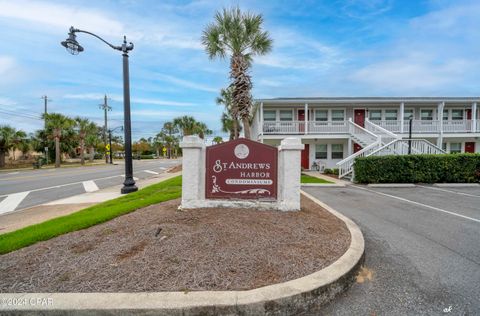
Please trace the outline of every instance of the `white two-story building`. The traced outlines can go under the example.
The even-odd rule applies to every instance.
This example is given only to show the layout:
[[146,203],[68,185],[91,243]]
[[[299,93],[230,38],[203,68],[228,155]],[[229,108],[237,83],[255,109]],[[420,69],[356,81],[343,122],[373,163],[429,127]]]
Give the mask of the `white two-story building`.
[[477,105],[480,101],[480,97],[324,97],[322,98],[281,98],[257,100],[259,104],[252,126],[252,138],[267,144],[279,145],[282,138],[295,136],[301,138],[305,148],[302,154],[302,167],[306,169],[319,166],[323,168],[340,168],[340,176],[350,173],[355,157],[376,154],[407,154],[410,128],[412,137],[410,152],[415,153],[448,153],[480,152],[480,117]]

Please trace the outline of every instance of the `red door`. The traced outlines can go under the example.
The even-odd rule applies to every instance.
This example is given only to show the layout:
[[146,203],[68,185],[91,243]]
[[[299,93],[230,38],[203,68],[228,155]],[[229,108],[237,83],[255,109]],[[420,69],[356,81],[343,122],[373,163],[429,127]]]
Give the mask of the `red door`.
[[364,127],[365,119],[365,109],[355,109],[354,112],[354,123],[362,127]]
[[354,142],[354,153],[355,153],[361,150],[362,148],[362,146],[357,143]]
[[[305,129],[304,123],[305,117],[305,110],[298,110],[298,115],[299,127],[299,131],[300,133],[304,133]],[[305,146],[307,146],[306,144]]]
[[305,147],[304,148],[301,152],[301,167],[304,169],[310,169],[309,164],[309,144],[304,144]]
[[472,110],[470,109],[466,109],[466,118],[467,120],[471,120],[472,118]]
[[475,153],[475,142],[466,142],[465,145],[465,153]]

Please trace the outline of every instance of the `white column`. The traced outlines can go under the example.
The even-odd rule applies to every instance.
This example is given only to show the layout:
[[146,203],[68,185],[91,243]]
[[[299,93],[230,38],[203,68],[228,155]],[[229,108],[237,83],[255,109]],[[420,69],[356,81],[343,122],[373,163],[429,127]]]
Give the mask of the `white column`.
[[182,149],[182,175],[184,180],[182,182],[182,199],[181,204],[182,208],[195,208],[199,200],[205,200],[205,143],[197,136],[184,136],[180,146]]
[[353,153],[353,146],[351,137],[350,135],[348,139],[347,150],[348,156],[352,155]]
[[301,152],[304,148],[304,146],[299,138],[293,138],[289,137],[282,140],[279,149],[278,174],[278,209],[284,211],[296,211],[300,210],[300,187],[301,165]]
[[400,105],[400,133],[403,134],[404,132],[404,102],[401,102]]
[[260,142],[263,143],[264,124],[263,111],[263,102],[260,103],[259,111],[260,111],[259,115],[260,123],[259,121],[260,129]]
[[305,123],[305,129],[304,127],[305,133],[306,134],[308,134],[308,105],[306,102],[304,108],[305,115],[304,119]]
[[442,148],[443,136],[443,111],[445,104],[445,102],[440,102],[437,107],[437,119],[439,122],[439,135],[437,139],[437,147]]
[[472,132],[476,132],[477,116],[477,104],[478,103],[474,102],[472,104]]

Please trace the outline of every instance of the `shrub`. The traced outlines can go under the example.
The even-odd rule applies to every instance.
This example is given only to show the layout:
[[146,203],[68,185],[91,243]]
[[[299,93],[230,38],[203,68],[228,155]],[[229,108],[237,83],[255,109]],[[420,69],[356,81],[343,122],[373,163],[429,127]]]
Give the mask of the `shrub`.
[[480,154],[444,154],[442,155],[405,155],[383,156],[374,156],[358,158],[355,160],[354,169],[355,181],[361,183],[457,183],[465,183],[480,182]]
[[325,168],[324,170],[324,174],[333,174],[333,170],[329,168]]
[[152,154],[148,155],[140,155],[140,159],[154,159],[154,155]]

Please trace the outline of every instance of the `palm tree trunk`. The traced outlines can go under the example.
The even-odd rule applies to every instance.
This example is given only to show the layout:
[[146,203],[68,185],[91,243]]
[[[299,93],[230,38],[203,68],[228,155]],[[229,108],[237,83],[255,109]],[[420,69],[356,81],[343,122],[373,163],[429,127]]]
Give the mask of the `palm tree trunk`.
[[249,68],[249,63],[242,54],[234,54],[231,59],[230,66],[231,67],[230,76],[233,80],[233,105],[238,114],[238,117],[242,120],[243,124],[245,138],[251,139],[249,121],[252,101],[251,92],[252,85],[250,75],[248,74]]
[[245,117],[241,120],[243,121],[244,133],[245,138],[250,139],[251,139],[250,129],[250,125],[249,118],[247,117]]
[[233,130],[234,134],[233,139],[237,139],[238,137],[238,122],[235,118],[232,120]]
[[83,138],[80,141],[81,152],[80,155],[81,161],[81,165],[84,165],[85,163],[84,150],[85,152],[85,142]]
[[60,141],[58,136],[56,137],[55,138],[55,168],[61,167],[60,166]]
[[5,151],[0,151],[0,168],[1,168],[5,167]]

